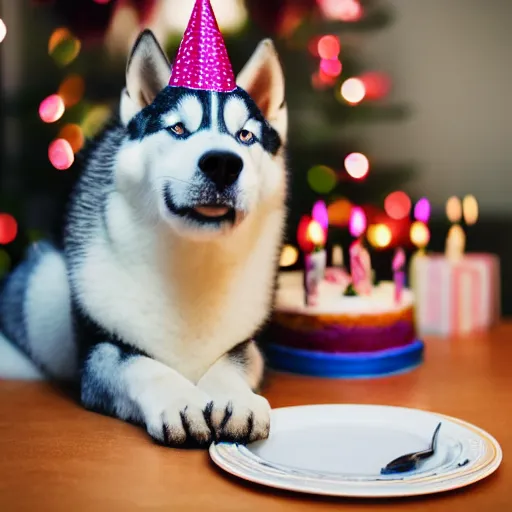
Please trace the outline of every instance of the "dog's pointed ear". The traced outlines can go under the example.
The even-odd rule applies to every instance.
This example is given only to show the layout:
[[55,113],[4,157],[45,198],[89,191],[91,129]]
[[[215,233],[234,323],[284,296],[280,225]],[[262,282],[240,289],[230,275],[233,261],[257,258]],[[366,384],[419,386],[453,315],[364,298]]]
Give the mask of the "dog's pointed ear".
[[254,100],[266,118],[275,129],[280,132],[286,131],[286,127],[287,111],[285,99],[285,85],[284,76],[280,61],[273,43],[271,39],[266,39],[260,42],[252,56],[237,77],[237,85],[246,91]]
[[134,44],[133,48],[127,63],[126,72],[126,90],[131,101],[139,110],[152,103],[158,93],[168,84],[171,73],[171,66],[163,50],[156,39],[152,31],[145,29],[139,36]]

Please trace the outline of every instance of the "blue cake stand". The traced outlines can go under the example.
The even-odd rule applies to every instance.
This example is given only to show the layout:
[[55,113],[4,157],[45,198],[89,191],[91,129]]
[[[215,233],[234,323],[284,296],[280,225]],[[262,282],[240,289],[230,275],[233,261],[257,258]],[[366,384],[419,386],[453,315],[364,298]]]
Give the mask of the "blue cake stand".
[[349,353],[342,354],[310,351],[286,347],[274,344],[267,345],[266,350],[267,362],[269,366],[275,370],[305,375],[333,378],[371,378],[387,376],[406,372],[415,368],[423,362],[424,342],[417,340],[407,346],[383,350],[376,352],[359,353],[355,354]]

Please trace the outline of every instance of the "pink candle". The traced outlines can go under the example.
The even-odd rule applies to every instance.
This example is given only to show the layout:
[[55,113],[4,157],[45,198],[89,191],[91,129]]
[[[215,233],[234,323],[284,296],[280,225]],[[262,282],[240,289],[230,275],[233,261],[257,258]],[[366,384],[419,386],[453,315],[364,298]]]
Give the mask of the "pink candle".
[[369,252],[365,249],[360,241],[356,239],[350,247],[350,267],[352,279],[352,284],[356,292],[360,295],[367,295],[371,294],[372,287],[371,266],[371,262]]
[[397,304],[400,303],[403,291],[405,284],[405,273],[404,268],[406,260],[404,252],[402,248],[398,248],[395,253],[392,264],[394,284],[395,284],[395,301]]

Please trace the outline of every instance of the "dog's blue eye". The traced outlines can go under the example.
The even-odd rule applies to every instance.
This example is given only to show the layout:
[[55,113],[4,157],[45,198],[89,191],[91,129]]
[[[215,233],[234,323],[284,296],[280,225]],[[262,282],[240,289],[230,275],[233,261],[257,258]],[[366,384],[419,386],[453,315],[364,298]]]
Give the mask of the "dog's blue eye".
[[177,123],[169,128],[172,133],[178,136],[182,136],[185,135],[186,130],[183,124],[181,123]]
[[241,130],[238,135],[238,139],[243,143],[249,145],[250,145],[256,141],[255,137],[253,133],[247,130]]

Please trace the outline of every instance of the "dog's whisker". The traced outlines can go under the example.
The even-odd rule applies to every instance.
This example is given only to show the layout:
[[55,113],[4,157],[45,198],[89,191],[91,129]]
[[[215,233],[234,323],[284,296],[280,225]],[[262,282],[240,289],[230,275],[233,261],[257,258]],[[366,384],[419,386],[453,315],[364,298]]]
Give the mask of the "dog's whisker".
[[170,180],[175,181],[186,184],[191,185],[192,185],[192,182],[190,181],[184,180],[171,176],[160,176],[156,178],[159,180]]

